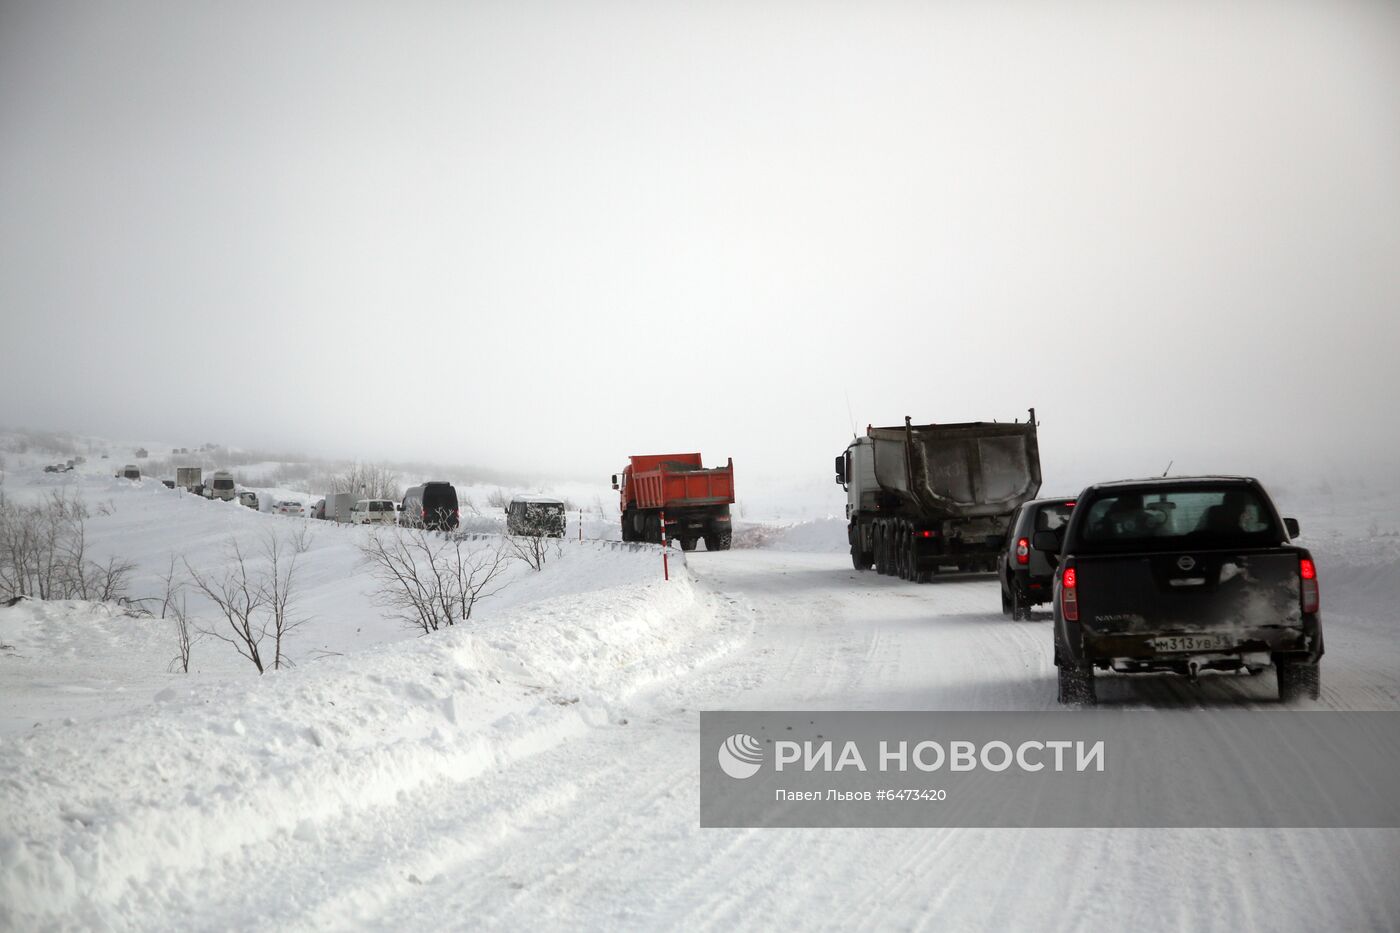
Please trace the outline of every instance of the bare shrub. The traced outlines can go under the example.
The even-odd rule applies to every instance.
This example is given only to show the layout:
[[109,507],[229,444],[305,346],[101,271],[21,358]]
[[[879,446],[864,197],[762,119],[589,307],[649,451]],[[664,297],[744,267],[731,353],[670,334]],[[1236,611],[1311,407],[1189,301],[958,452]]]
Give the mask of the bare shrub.
[[486,503],[488,507],[506,509],[510,505],[511,497],[509,493],[501,487],[497,487],[487,495]]
[[402,496],[399,474],[383,464],[355,463],[342,473],[334,475],[330,478],[328,491],[335,493],[351,493],[359,498],[399,500]]
[[297,595],[297,570],[299,557],[308,548],[309,538],[303,533],[284,536],[269,532],[263,539],[262,551],[263,567],[250,569],[251,560],[235,537],[230,539],[223,574],[202,574],[184,560],[185,568],[195,589],[207,599],[223,618],[223,624],[199,629],[200,632],[230,644],[262,674],[268,666],[264,659],[263,642],[271,635],[271,669],[292,666],[284,645],[286,637],[306,621],[295,613],[294,606]]
[[562,539],[536,534],[511,536],[506,538],[513,556],[535,571],[541,571],[550,556],[558,557],[562,552]]
[[266,596],[260,582],[249,572],[248,561],[235,537],[229,544],[228,562],[221,576],[197,572],[185,558],[184,565],[194,586],[217,610],[224,617],[225,631],[217,627],[204,628],[202,632],[229,644],[254,665],[260,674],[265,670],[261,652],[261,643],[266,633],[266,620],[263,614]]
[[273,668],[278,669],[291,663],[284,653],[283,641],[291,631],[301,626],[306,620],[294,614],[293,605],[296,593],[296,572],[299,558],[309,547],[309,538],[304,525],[300,534],[291,536],[285,543],[277,536],[269,535],[264,543],[264,556],[269,561],[264,587],[266,603],[270,611],[274,653]]
[[423,529],[401,532],[375,533],[359,549],[379,587],[375,600],[408,625],[426,634],[469,621],[476,603],[498,593],[507,583],[501,577],[509,565],[509,554],[504,546],[475,546],[460,537],[447,537]]
[[30,596],[42,599],[89,599],[103,601],[117,601],[124,598],[133,564],[115,557],[101,564],[88,558],[85,521],[88,514],[80,498],[55,490],[43,502],[30,506],[19,506],[11,502],[0,502],[0,598]]
[[176,630],[178,653],[170,662],[167,669],[172,672],[177,669],[184,673],[188,673],[191,656],[192,645],[199,640],[202,633],[192,626],[185,599],[183,595],[177,603],[172,603],[170,607]]

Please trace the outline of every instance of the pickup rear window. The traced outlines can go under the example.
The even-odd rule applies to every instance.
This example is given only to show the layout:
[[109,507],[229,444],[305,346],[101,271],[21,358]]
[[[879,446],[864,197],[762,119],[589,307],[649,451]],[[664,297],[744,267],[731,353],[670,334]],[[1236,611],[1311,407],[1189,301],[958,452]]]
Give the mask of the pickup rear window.
[[1092,549],[1121,550],[1127,549],[1162,550],[1201,548],[1267,546],[1283,540],[1271,508],[1254,490],[1243,486],[1203,487],[1198,485],[1176,489],[1111,492],[1078,507],[1086,511],[1078,533],[1081,541]]

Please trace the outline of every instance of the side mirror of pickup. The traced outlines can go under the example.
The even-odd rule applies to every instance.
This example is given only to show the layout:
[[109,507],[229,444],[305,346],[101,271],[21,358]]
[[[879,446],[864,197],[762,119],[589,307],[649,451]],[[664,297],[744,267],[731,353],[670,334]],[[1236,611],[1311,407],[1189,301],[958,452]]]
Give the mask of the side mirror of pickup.
[[1058,554],[1061,543],[1056,531],[1044,530],[1035,532],[1032,541],[1033,548],[1051,554]]
[[612,489],[616,490],[619,489],[618,476],[617,474],[611,474],[611,483]]
[[835,458],[835,480],[838,485],[846,486],[845,463],[845,455],[840,455]]
[[1290,539],[1298,537],[1300,533],[1300,529],[1299,522],[1294,518],[1284,518],[1285,529]]

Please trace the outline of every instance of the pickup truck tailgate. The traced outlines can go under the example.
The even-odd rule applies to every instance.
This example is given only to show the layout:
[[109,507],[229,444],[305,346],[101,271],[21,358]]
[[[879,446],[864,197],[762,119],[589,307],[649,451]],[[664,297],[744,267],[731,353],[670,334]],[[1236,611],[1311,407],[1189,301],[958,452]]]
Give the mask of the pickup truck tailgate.
[[1131,634],[1230,631],[1241,633],[1265,629],[1302,628],[1298,552],[1271,550],[1185,551],[1076,557],[1075,563],[1081,625],[1091,634]]

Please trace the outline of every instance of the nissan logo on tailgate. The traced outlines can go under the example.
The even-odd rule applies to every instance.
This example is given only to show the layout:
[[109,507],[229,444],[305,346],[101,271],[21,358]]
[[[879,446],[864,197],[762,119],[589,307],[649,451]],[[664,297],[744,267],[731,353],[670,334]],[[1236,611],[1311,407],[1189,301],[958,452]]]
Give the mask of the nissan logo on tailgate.
[[1177,567],[1183,571],[1190,571],[1196,566],[1196,562],[1194,558],[1188,555],[1184,555],[1177,559]]

